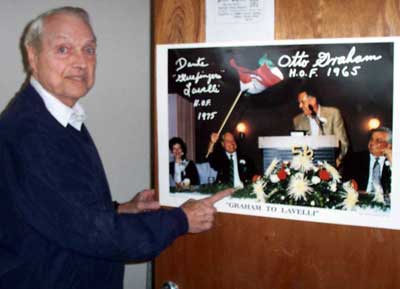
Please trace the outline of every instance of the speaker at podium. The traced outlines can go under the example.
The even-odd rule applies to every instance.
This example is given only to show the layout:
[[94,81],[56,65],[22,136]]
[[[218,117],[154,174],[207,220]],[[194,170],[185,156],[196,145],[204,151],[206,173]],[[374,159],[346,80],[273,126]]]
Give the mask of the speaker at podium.
[[322,135],[318,136],[298,135],[293,135],[291,136],[264,136],[258,138],[258,147],[262,149],[263,159],[263,169],[266,169],[274,158],[284,161],[291,161],[293,157],[292,150],[293,148],[307,146],[313,150],[313,162],[322,161],[326,161],[331,165],[335,166],[336,155],[339,147],[339,143],[338,138],[334,135]]

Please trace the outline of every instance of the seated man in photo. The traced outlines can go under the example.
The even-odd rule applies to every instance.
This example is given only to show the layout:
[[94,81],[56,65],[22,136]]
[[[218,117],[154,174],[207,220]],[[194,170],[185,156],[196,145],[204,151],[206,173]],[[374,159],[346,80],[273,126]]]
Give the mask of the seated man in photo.
[[359,191],[373,194],[378,191],[389,194],[391,190],[391,176],[392,154],[392,133],[390,129],[385,127],[380,127],[370,131],[369,135],[368,150],[354,153],[347,158],[344,163],[344,171],[343,175],[345,180],[353,179],[357,182]]
[[233,134],[230,132],[224,132],[221,137],[221,146],[215,145],[218,141],[219,137],[218,133],[212,133],[210,139],[208,160],[212,168],[218,172],[216,181],[222,183],[235,187],[241,187],[245,184],[251,182],[257,178],[256,170],[253,161],[244,155],[237,151],[237,144]]

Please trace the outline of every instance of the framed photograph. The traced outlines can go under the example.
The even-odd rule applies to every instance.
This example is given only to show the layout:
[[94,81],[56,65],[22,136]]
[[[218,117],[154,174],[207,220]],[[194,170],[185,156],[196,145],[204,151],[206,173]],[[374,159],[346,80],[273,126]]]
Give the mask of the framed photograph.
[[205,198],[225,188],[236,187],[233,195],[218,202],[216,206],[220,212],[318,222],[396,229],[400,229],[400,191],[399,180],[390,176],[399,174],[399,71],[399,38],[394,37],[368,38],[325,39],[241,43],[157,45],[156,66],[158,174],[159,193],[161,205],[178,206],[189,199]]

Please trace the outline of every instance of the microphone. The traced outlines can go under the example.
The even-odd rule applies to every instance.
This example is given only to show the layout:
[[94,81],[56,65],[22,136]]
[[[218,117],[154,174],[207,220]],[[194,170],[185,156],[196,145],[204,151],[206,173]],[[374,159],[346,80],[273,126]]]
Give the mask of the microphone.
[[317,115],[317,114],[314,109],[312,105],[310,104],[309,103],[308,107],[311,112],[311,116],[316,122],[320,130],[322,136],[323,135],[324,135],[323,125],[320,119]]
[[309,103],[308,107],[311,112],[311,115],[314,119],[317,115],[312,105],[310,104]]

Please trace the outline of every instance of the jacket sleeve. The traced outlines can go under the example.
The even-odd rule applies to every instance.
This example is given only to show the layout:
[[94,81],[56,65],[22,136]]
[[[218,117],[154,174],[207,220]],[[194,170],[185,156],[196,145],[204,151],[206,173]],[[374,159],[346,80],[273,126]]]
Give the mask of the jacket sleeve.
[[348,151],[349,145],[349,141],[347,136],[345,124],[340,112],[338,109],[334,109],[333,114],[333,124],[334,134],[338,137],[340,144],[340,150],[339,155],[338,157],[340,161],[344,161],[343,160],[346,155]]
[[223,165],[223,157],[224,151],[221,146],[219,142],[215,143],[213,152],[208,156],[207,160],[212,168],[217,171],[219,171],[222,169]]
[[21,216],[21,220],[45,238],[56,243],[63,248],[75,251],[85,255],[106,259],[123,261],[151,259],[157,255],[179,236],[187,232],[188,228],[186,216],[180,208],[137,214],[117,214],[111,204],[108,206],[91,204],[85,196],[100,196],[98,202],[106,200],[104,192],[95,192],[91,184],[86,181],[92,177],[90,170],[90,164],[80,164],[62,155],[62,148],[55,148],[48,144],[43,136],[31,135],[21,140],[16,144],[7,144],[2,147],[1,165],[5,176],[6,188],[12,197],[12,202]]

